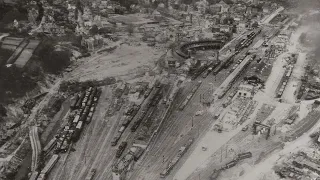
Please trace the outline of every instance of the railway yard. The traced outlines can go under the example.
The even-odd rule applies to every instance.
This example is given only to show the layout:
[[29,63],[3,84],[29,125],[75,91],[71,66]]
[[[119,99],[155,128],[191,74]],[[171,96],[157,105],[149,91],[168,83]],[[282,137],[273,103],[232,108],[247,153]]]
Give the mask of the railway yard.
[[[320,135],[320,85],[318,65],[310,64],[318,60],[310,58],[314,49],[305,46],[301,41],[301,35],[319,28],[315,25],[300,23],[298,16],[287,12],[285,8],[281,6],[260,21],[256,27],[250,28],[227,41],[216,38],[192,41],[182,41],[167,49],[163,47],[152,46],[140,42],[141,37],[131,37],[111,45],[115,47],[112,51],[98,51],[76,61],[53,85],[34,102],[34,107],[23,128],[28,132],[26,138],[21,144],[30,143],[32,153],[29,180],[220,180],[267,180],[294,179],[305,180],[320,179],[319,157]],[[34,51],[40,42],[21,38],[17,39],[7,38],[7,44],[1,44],[10,49],[17,48],[10,59],[25,67],[30,58],[27,52]],[[44,123],[38,114],[57,94],[62,98],[62,106],[51,122]],[[13,155],[16,161],[22,161],[18,155]],[[23,55],[27,56],[28,61],[20,60]],[[207,33],[208,29],[203,28],[203,33]],[[18,41],[10,44],[9,40]]]
[[[254,167],[265,159],[274,151],[285,146],[281,139],[293,139],[299,137],[314,126],[316,122],[318,111],[314,110],[305,118],[299,116],[300,122],[286,128],[291,129],[285,137],[281,132],[283,126],[289,126],[283,122],[298,105],[287,98],[281,99],[282,96],[289,97],[292,92],[286,89],[286,85],[293,81],[290,77],[295,70],[294,65],[301,54],[293,54],[272,45],[253,53],[247,52],[256,44],[262,44],[259,40],[267,34],[269,43],[274,45],[277,40],[276,34],[283,29],[278,26],[260,28],[244,35],[249,41],[241,39],[235,48],[234,53],[222,59],[220,64],[213,66],[209,64],[201,69],[214,68],[208,72],[202,71],[208,75],[195,75],[192,81],[186,81],[184,77],[175,76],[165,77],[160,75],[147,82],[131,83],[122,81],[114,85],[101,87],[101,95],[92,114],[83,119],[93,119],[86,122],[78,140],[70,144],[69,149],[64,147],[60,158],[48,179],[83,179],[93,174],[95,179],[193,179],[228,178],[242,169],[240,174],[250,175],[249,169]],[[288,67],[279,67],[279,72],[271,65],[279,62],[283,64],[288,63]],[[257,77],[246,71],[253,68],[260,75]],[[258,78],[267,81],[262,86]],[[193,45],[180,47],[193,48],[198,48]],[[238,168],[235,172],[230,172],[233,168]],[[298,29],[295,33],[302,33]],[[246,168],[242,167],[246,163]],[[279,78],[280,73],[283,77]],[[251,79],[246,81],[242,79]]]

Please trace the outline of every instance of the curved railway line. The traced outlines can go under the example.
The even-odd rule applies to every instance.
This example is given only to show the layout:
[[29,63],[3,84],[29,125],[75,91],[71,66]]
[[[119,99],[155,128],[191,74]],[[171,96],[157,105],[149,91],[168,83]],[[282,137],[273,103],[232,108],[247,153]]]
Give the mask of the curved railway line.
[[201,41],[198,41],[185,43],[178,46],[175,50],[176,53],[181,57],[186,59],[190,57],[189,52],[190,50],[207,49],[217,49],[217,50],[221,49],[224,44],[224,42],[219,40],[205,40]]
[[38,134],[38,128],[34,126],[32,127],[31,128],[29,134],[31,142],[32,150],[32,157],[31,170],[34,171],[37,169],[38,165],[38,158],[41,151],[41,147],[40,140]]

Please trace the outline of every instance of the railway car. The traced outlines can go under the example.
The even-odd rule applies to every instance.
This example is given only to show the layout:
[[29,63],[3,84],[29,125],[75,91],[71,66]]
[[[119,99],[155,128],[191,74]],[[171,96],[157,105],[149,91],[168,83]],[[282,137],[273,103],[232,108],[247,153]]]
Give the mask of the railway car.
[[79,120],[80,120],[80,115],[78,114],[74,117],[73,124],[76,125],[77,125]]
[[92,114],[95,110],[95,104],[92,104],[92,105],[89,112],[92,112]]
[[92,93],[93,96],[96,96],[98,89],[97,87],[94,87]]
[[97,103],[97,102],[99,99],[102,92],[101,89],[97,89],[97,91],[94,97],[93,102],[96,103]]
[[77,93],[73,98],[71,102],[70,108],[73,110],[77,108],[78,108],[77,105],[77,104],[79,100],[79,96]]
[[84,117],[86,118],[90,111],[90,107],[88,106],[86,106],[82,115],[82,116],[86,116]]
[[198,81],[194,87],[193,88],[191,92],[194,94],[198,89],[202,83],[202,81]]
[[29,179],[30,180],[37,180],[39,175],[39,172],[38,171],[34,171],[31,175]]
[[131,116],[124,116],[123,118],[122,125],[126,127],[129,125],[133,117]]
[[76,107],[79,108],[80,107],[83,100],[85,96],[85,92],[81,92],[81,93],[77,102]]
[[90,86],[87,90],[90,94],[91,93],[93,89],[94,88]]
[[134,161],[138,161],[138,160],[142,155],[144,151],[144,149],[138,146],[132,146],[129,151],[129,154],[133,155],[134,159]]
[[244,152],[246,153],[242,153],[238,154],[238,160],[242,160],[247,158],[251,158],[252,157],[252,153],[250,152]]
[[212,73],[213,75],[217,75],[221,70],[221,69],[222,68],[218,67],[214,69]]
[[111,146],[116,146],[118,142],[121,137],[121,135],[123,134],[118,132],[113,138],[111,142]]
[[85,122],[88,124],[92,121],[93,113],[94,112],[89,112],[88,116],[87,117]]
[[83,121],[79,121],[75,129],[75,131],[72,136],[72,138],[71,138],[73,142],[79,141],[77,140],[79,139],[83,126]]
[[93,180],[94,177],[96,173],[96,169],[92,169],[86,177],[85,180]]
[[237,163],[238,162],[234,160],[228,163],[224,166],[224,169],[228,169],[235,166]]
[[177,48],[176,48],[175,52],[180,56],[186,59],[190,57],[191,56],[185,53],[180,50],[180,47],[179,47]]
[[65,139],[62,144],[61,149],[60,147],[60,152],[64,153],[67,152],[69,145],[69,143],[67,139]]
[[121,142],[121,143],[118,148],[116,152],[116,158],[119,158],[122,154],[127,146],[127,143],[128,142],[125,141]]
[[88,116],[84,114],[82,115],[81,116],[79,120],[80,121],[85,122],[85,121],[87,117]]
[[215,169],[211,175],[210,178],[210,180],[217,180],[217,179],[219,176],[221,172],[221,170],[217,170]]
[[233,63],[234,59],[234,55],[231,56],[224,62],[222,67],[225,69],[226,69]]
[[88,101],[86,105],[89,106],[91,106],[93,102],[94,96],[95,95],[91,94],[88,99]]
[[46,175],[44,176],[48,175],[51,170],[55,165],[57,162],[59,158],[59,155],[58,154],[54,154],[49,161],[42,170],[41,173],[42,174]]
[[37,180],[45,180],[46,175],[44,174],[39,174],[39,177],[38,175]]
[[48,144],[43,148],[43,152],[46,153],[52,148],[53,148],[53,147],[57,142],[57,140],[54,136],[54,138],[50,140]]
[[83,105],[81,106],[85,107],[85,105],[86,105],[88,101],[88,97],[84,97],[83,101],[82,102]]
[[139,126],[141,124],[142,120],[137,120],[139,121],[135,121],[131,128],[130,127],[131,132],[135,132]]
[[168,175],[170,171],[166,169],[164,170],[160,173],[160,177],[163,178],[164,178]]
[[152,106],[156,106],[159,102],[162,97],[162,96],[163,95],[159,94],[157,95],[156,95],[154,99],[152,101],[150,105]]
[[239,41],[235,46],[235,51],[241,50],[243,48],[246,41],[246,39],[243,39]]
[[152,88],[149,88],[145,91],[144,96],[146,99],[150,94],[152,90]]

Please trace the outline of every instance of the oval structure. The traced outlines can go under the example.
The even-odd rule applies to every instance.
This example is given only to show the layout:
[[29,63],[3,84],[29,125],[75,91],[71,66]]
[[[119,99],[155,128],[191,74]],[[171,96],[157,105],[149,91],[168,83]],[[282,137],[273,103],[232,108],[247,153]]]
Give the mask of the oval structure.
[[221,49],[224,44],[224,41],[218,40],[204,40],[200,41],[196,41],[192,42],[184,43],[178,46],[175,50],[176,53],[181,57],[186,59],[190,57],[189,52],[191,50],[197,50],[214,49]]

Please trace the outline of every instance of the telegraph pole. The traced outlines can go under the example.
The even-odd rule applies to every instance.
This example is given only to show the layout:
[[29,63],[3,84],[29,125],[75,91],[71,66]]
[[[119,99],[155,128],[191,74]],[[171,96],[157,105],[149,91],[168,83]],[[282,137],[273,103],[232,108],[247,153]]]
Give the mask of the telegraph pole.
[[227,158],[228,146],[227,144],[226,147],[226,158]]
[[199,134],[199,128],[200,124],[198,124],[197,132],[198,132],[197,136],[199,137],[200,132]]

